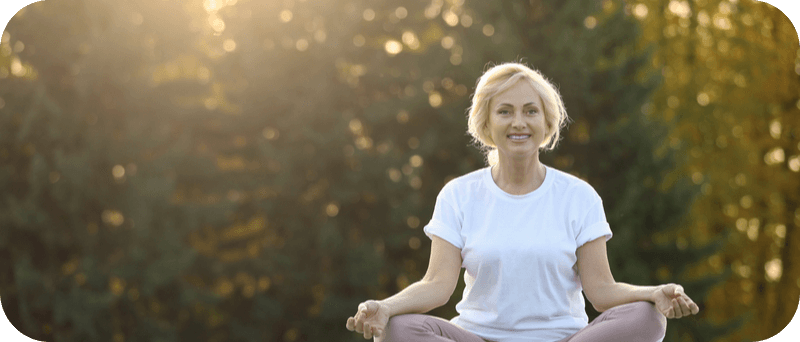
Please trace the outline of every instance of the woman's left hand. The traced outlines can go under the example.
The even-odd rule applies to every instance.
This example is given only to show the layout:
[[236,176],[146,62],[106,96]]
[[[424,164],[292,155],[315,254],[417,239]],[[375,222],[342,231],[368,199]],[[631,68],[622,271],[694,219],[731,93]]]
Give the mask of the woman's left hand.
[[652,296],[653,301],[658,311],[668,318],[680,318],[699,313],[699,307],[685,294],[682,286],[675,284],[666,284],[657,287]]

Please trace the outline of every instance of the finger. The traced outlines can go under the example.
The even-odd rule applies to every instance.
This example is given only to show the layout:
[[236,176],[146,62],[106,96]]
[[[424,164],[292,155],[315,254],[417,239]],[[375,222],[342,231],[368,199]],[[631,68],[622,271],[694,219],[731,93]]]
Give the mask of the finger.
[[353,317],[349,317],[347,321],[346,327],[349,331],[353,331],[355,328],[355,320]]
[[691,300],[692,299],[687,297],[689,296],[685,296],[684,299],[687,305],[689,315],[696,315],[699,311],[699,306]]
[[683,300],[686,304],[686,316],[693,315],[695,314],[694,309],[695,305],[696,307],[698,305],[694,303],[691,298],[684,296]]
[[356,319],[355,322],[355,331],[359,333],[363,333],[363,329],[364,321],[363,319]]
[[684,295],[684,291],[682,286],[678,285],[676,285],[674,289],[674,296],[679,296]]
[[693,304],[691,300],[688,297],[684,296],[683,299],[686,306],[686,316],[688,316],[693,315],[692,308],[691,304]]
[[690,304],[690,307],[692,314],[698,314],[700,309],[698,305],[692,301]]
[[383,336],[383,334],[384,330],[380,328],[375,328],[374,337],[378,337],[378,338]]
[[681,318],[682,318],[682,313],[680,309],[680,305],[677,300],[678,299],[672,299],[671,301],[674,314],[674,318],[678,319]]
[[685,296],[682,296],[678,298],[678,300],[682,314],[685,317],[690,315],[691,313],[688,303],[684,297]]
[[674,311],[672,307],[670,307],[666,310],[665,315],[668,319],[670,319],[674,318]]
[[367,318],[367,317],[364,311],[360,310],[359,310],[355,316],[355,321],[356,327],[359,327],[359,330],[363,323]]
[[699,311],[699,307],[689,296],[684,294],[682,297],[683,297],[686,302],[688,307],[691,314],[697,314]]
[[371,327],[369,323],[364,323],[364,326],[363,335],[365,339],[371,339],[372,337],[372,331]]

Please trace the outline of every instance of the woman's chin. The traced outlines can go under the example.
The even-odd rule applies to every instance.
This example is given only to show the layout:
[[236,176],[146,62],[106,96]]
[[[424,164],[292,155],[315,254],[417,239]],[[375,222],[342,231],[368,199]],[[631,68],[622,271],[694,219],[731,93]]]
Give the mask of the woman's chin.
[[513,146],[502,148],[498,148],[498,153],[508,157],[514,158],[518,158],[534,156],[536,155],[538,150],[530,144],[525,144],[528,146]]

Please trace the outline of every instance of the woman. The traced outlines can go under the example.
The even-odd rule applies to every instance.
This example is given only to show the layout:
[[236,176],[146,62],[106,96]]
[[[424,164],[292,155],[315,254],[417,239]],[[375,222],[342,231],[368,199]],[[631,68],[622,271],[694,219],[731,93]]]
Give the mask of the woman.
[[[469,113],[469,134],[488,150],[489,167],[472,172],[448,182],[438,195],[431,221],[423,230],[432,240],[429,266],[424,278],[385,300],[360,303],[356,316],[348,318],[346,328],[383,342],[419,341],[500,342],[523,341],[547,342],[660,341],[665,336],[666,318],[679,318],[699,313],[699,309],[679,285],[637,286],[615,282],[610,271],[606,251],[606,241],[613,236],[605,217],[601,198],[589,184],[571,175],[542,164],[539,160],[539,151],[553,149],[568,118],[558,91],[539,73],[519,63],[505,63],[489,69],[479,80]],[[451,320],[420,314],[446,304],[455,288],[461,267],[466,268],[464,297],[456,306],[459,315]],[[601,315],[589,324],[581,291]]]

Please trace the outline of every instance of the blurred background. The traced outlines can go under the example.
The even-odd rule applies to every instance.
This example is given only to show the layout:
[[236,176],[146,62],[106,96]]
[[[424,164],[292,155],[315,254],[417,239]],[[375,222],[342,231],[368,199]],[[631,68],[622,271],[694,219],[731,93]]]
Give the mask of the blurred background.
[[[492,64],[519,60],[541,71],[559,87],[572,120],[558,149],[541,156],[544,163],[586,179],[601,194],[614,235],[607,248],[615,280],[644,285],[679,282],[702,308],[698,317],[670,321],[666,341],[757,341],[776,335],[796,313],[800,291],[800,47],[790,20],[771,5],[749,0],[529,1],[239,0],[48,0],[25,7],[9,22],[0,46],[0,288],[4,313],[19,330],[38,341],[364,341],[344,325],[363,300],[385,298],[421,278],[427,267],[431,241],[421,231],[430,218],[437,193],[448,180],[487,165],[466,134],[466,111],[478,77]],[[449,320],[464,287],[461,282],[449,304],[431,312]]]

